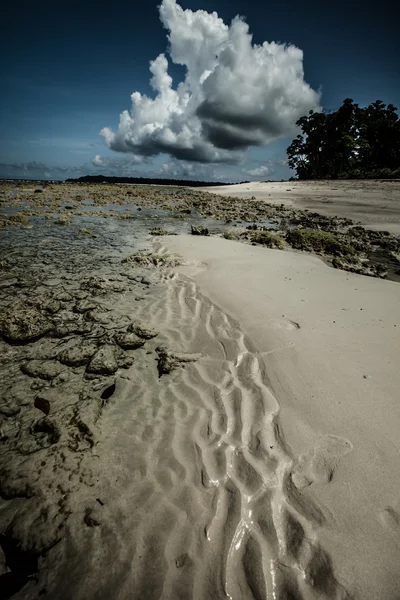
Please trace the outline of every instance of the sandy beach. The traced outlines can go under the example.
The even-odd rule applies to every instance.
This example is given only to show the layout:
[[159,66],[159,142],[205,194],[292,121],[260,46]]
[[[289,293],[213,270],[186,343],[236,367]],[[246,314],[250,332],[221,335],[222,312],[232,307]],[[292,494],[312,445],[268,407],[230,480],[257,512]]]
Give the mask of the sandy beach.
[[245,199],[254,197],[272,204],[276,204],[305,209],[329,216],[338,216],[352,219],[371,229],[382,229],[395,233],[400,233],[400,184],[396,181],[296,181],[274,182],[254,182],[216,187],[202,188],[213,194],[227,195]]
[[[277,213],[264,202],[225,205],[222,198],[201,192],[125,186],[45,186],[41,191],[7,184],[1,197],[0,278],[0,436],[3,451],[0,460],[0,591],[3,597],[24,600],[152,599],[309,600],[399,600],[400,521],[399,426],[400,283],[375,276],[368,277],[329,266],[330,256],[297,251],[282,242],[280,250],[252,244],[255,222],[279,226]],[[326,221],[340,235],[348,218],[346,181],[335,213],[343,219]],[[247,237],[224,240],[234,221]],[[292,208],[287,214],[302,226],[307,215]],[[370,226],[384,217],[378,206],[375,218],[370,202]],[[211,235],[189,235],[191,227],[208,228]],[[377,241],[397,245],[397,238],[382,236]],[[237,193],[237,186],[224,189],[228,197]],[[275,194],[276,205],[286,202],[283,194]],[[371,182],[371,198],[378,184]]]
[[265,369],[265,378],[279,404],[279,431],[291,461],[282,482],[279,511],[282,515],[289,508],[296,521],[296,541],[287,537],[292,526],[286,525],[286,536],[280,541],[283,547],[297,546],[299,567],[317,540],[327,554],[314,555],[313,559],[320,570],[321,597],[344,597],[333,584],[333,573],[352,598],[397,598],[400,585],[398,566],[400,558],[398,444],[398,428],[400,420],[398,393],[400,377],[396,358],[400,351],[399,327],[400,289],[397,283],[384,282],[331,270],[317,258],[249,247],[225,240],[209,240],[180,237],[163,241],[166,247],[205,265],[193,276],[204,294],[239,322],[254,344]]

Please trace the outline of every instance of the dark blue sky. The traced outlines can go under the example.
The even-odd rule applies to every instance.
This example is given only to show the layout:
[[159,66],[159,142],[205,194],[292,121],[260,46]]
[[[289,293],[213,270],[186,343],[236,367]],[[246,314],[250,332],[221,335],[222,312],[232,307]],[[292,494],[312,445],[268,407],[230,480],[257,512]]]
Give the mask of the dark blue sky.
[[[156,2],[117,1],[104,3],[85,0],[60,4],[44,0],[37,2],[22,0],[14,3],[8,2],[0,24],[1,76],[0,176],[45,177],[57,178],[99,170],[90,162],[97,154],[104,158],[103,167],[112,165],[113,172],[118,175],[119,161],[129,161],[129,156],[109,150],[99,132],[105,126],[117,129],[120,111],[130,108],[130,95],[134,90],[155,97],[149,83],[149,62],[167,50],[167,33],[160,21]],[[236,14],[245,16],[256,44],[271,41],[292,43],[304,51],[304,79],[314,90],[322,89],[321,105],[327,108],[336,108],[346,96],[363,105],[378,99],[400,106],[400,56],[394,9],[384,0],[369,7],[365,2],[341,0],[335,3],[243,0],[181,0],[180,4],[184,9],[216,11],[227,25]],[[289,137],[266,146],[250,149],[245,162],[235,166],[220,165],[214,173],[230,180],[252,179],[247,172],[269,164],[271,178],[286,177],[290,173],[282,163]],[[163,154],[137,165],[125,165],[122,174],[143,175],[156,173],[170,158]],[[170,62],[169,69],[175,84],[184,78],[185,69]],[[206,164],[198,174],[207,174]],[[172,159],[177,170],[179,161]]]

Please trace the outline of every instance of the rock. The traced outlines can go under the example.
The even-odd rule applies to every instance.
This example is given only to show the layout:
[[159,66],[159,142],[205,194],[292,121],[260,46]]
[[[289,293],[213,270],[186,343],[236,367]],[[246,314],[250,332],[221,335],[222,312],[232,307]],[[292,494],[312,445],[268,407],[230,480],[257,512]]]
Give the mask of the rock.
[[116,356],[116,350],[114,346],[106,345],[101,347],[95,354],[92,358],[87,367],[87,373],[98,374],[112,375],[117,371],[118,367]]
[[55,226],[56,225],[63,226],[71,225],[71,221],[68,215],[61,215],[58,219],[54,221]]
[[134,333],[138,336],[146,340],[151,339],[155,337],[159,334],[158,330],[157,330],[139,322],[132,322],[128,327],[128,331]]
[[98,308],[98,304],[90,300],[82,300],[78,302],[77,303],[74,308],[74,312],[82,314],[95,309]]
[[15,438],[20,434],[21,426],[20,420],[13,417],[9,417],[2,422],[0,429],[0,440],[3,441]]
[[42,307],[46,312],[47,312],[51,314],[55,314],[61,309],[61,305],[59,301],[53,299],[49,301]]
[[62,371],[62,366],[55,361],[45,360],[32,360],[21,365],[21,371],[27,375],[33,377],[37,377],[41,379],[50,380],[58,376]]
[[20,412],[21,409],[19,405],[15,405],[13,406],[9,404],[5,404],[0,406],[0,414],[4,415],[6,417],[12,417],[16,415]]
[[145,342],[133,332],[127,332],[129,333],[116,334],[115,339],[116,343],[122,348],[127,350],[130,349],[135,349],[139,348],[143,346]]
[[85,524],[89,527],[96,527],[101,525],[100,521],[96,518],[95,517],[94,510],[86,507],[85,512],[84,519],[83,519]]
[[49,414],[50,410],[50,403],[48,399],[41,396],[37,396],[34,402],[34,406],[43,412],[46,416]]
[[62,338],[71,334],[81,334],[79,335],[90,333],[93,326],[87,322],[71,321],[57,324],[53,330],[52,335]]
[[29,217],[26,215],[22,213],[13,213],[15,214],[9,216],[8,219],[9,223],[13,225],[27,225],[29,222]]
[[55,299],[61,302],[68,302],[72,301],[73,298],[72,297],[68,292],[64,291],[60,291],[57,295],[57,292],[54,296],[54,300]]
[[[162,236],[173,235],[177,235],[175,232],[169,231],[159,227],[155,227],[150,230],[150,234],[156,236]],[[189,209],[189,213],[191,212]]]
[[208,228],[201,226],[191,226],[191,234],[194,235],[208,236],[209,235],[209,231]]
[[182,264],[182,260],[178,257],[171,254],[161,254],[146,252],[136,252],[135,254],[125,257],[122,261],[123,264],[133,264],[141,267],[148,268],[154,268],[161,267],[172,268],[178,266]]
[[7,341],[16,342],[24,342],[40,338],[51,330],[52,326],[51,322],[36,309],[28,306],[18,305],[18,306],[7,308],[0,321],[0,332]]
[[71,347],[67,348],[60,353],[57,358],[63,364],[73,367],[77,366],[81,366],[87,364],[92,357],[97,351],[97,347],[94,343],[86,342],[79,342]]
[[159,376],[160,377],[164,374],[169,374],[171,371],[180,366],[184,363],[193,362],[201,358],[202,355],[198,353],[196,354],[173,353],[169,351],[163,346],[159,346],[155,349],[158,355],[158,361],[157,365]]
[[130,356],[126,355],[124,356],[122,356],[118,361],[118,367],[121,368],[126,369],[133,365],[134,359],[134,358]]

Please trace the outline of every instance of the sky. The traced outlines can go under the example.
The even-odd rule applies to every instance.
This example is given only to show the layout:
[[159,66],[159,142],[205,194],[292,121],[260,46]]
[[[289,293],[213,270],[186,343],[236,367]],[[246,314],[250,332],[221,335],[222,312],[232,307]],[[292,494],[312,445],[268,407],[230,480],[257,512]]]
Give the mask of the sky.
[[141,177],[161,177],[233,182],[247,180],[288,179],[292,174],[286,163],[286,149],[297,132],[295,121],[310,110],[336,109],[347,96],[362,106],[378,99],[400,106],[400,39],[395,30],[397,19],[387,0],[370,5],[359,0],[324,3],[308,0],[163,0],[140,2],[120,0],[109,2],[86,0],[64,2],[23,0],[16,3],[8,0],[0,22],[0,178],[62,179],[90,174]]

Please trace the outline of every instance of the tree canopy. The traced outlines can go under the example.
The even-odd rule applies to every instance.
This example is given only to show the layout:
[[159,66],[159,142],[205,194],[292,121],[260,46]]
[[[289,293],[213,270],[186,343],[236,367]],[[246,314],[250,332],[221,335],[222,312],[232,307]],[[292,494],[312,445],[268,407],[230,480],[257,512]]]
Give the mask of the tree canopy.
[[295,138],[287,149],[288,165],[295,170],[299,179],[362,178],[400,178],[400,122],[396,108],[391,104],[385,105],[380,99],[366,107],[361,107],[347,97],[339,109],[333,112],[326,111],[320,112],[310,111],[308,116],[301,117],[296,123],[301,129],[302,133]]

